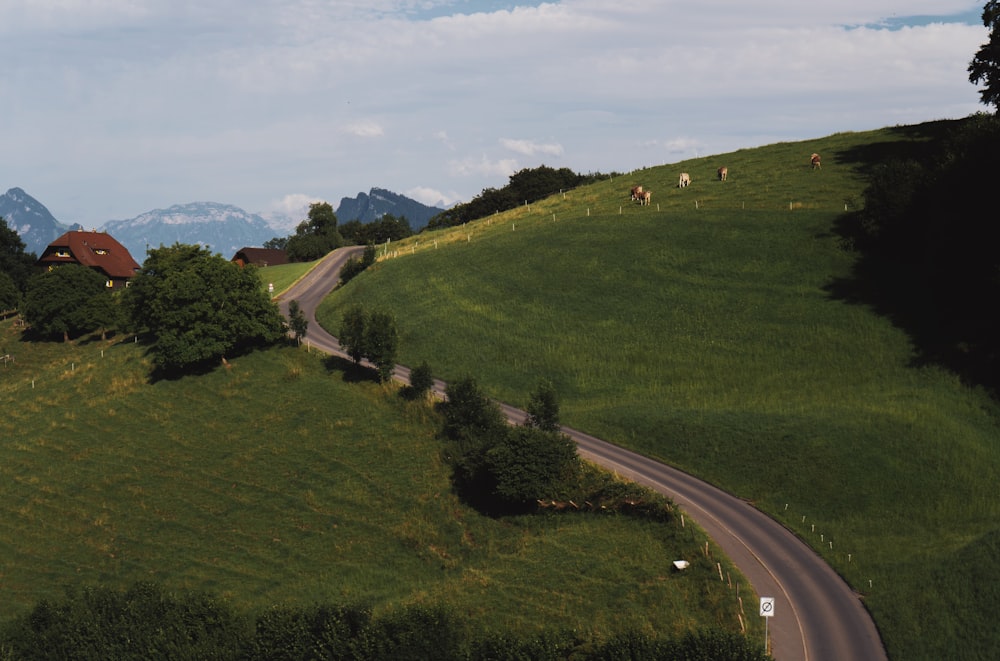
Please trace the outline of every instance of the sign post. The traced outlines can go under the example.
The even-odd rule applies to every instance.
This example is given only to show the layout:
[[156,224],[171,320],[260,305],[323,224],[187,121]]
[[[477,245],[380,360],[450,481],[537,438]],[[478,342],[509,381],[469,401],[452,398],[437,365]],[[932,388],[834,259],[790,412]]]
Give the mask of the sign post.
[[774,597],[760,597],[760,616],[765,618],[765,654],[769,653],[768,622],[769,618],[773,617],[774,613]]

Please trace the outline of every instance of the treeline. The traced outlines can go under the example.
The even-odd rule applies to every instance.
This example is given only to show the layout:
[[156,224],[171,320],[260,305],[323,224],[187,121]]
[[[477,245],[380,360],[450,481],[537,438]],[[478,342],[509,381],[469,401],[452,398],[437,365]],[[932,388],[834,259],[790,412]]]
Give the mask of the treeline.
[[889,315],[910,333],[923,360],[945,365],[971,383],[1000,393],[1000,316],[995,309],[1000,298],[1000,227],[996,202],[989,196],[996,178],[993,159],[1000,148],[1000,117],[979,113],[963,120],[914,127],[929,134],[907,152],[898,147],[871,166],[863,210],[844,219],[843,233],[861,253],[853,283],[841,283],[842,295],[870,303]]
[[318,202],[310,205],[307,218],[298,224],[293,234],[285,237],[275,237],[263,243],[265,248],[285,250],[289,260],[293,262],[304,262],[319,259],[333,250],[348,245],[371,245],[400,240],[411,236],[413,232],[407,219],[387,214],[377,220],[364,224],[356,219],[340,225],[331,204],[324,202]]
[[526,634],[471,630],[462,618],[444,606],[411,605],[375,615],[370,607],[358,606],[318,605],[299,607],[276,606],[256,615],[242,615],[228,602],[206,593],[170,593],[154,583],[139,583],[124,591],[96,587],[68,592],[62,600],[43,600],[25,615],[5,625],[0,632],[0,658],[26,661],[55,659],[78,660],[213,659],[217,661],[334,660],[381,661],[412,661],[592,660],[646,659],[650,660],[763,661],[769,658],[761,648],[738,634],[714,630],[688,633],[676,638],[632,630],[604,638],[576,630]]
[[532,169],[523,169],[509,177],[509,183],[502,188],[486,188],[469,202],[456,205],[430,219],[427,226],[428,230],[440,229],[459,225],[500,212],[512,209],[520,205],[529,204],[555,194],[613,176],[617,174],[607,175],[599,173],[578,174],[567,168],[556,169],[543,165]]

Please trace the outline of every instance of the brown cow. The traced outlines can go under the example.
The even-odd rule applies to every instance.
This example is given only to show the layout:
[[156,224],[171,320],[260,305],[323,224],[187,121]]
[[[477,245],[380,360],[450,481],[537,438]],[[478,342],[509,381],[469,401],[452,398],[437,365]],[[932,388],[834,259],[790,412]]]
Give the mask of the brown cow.
[[813,153],[810,160],[812,169],[820,169],[821,167],[820,155],[816,153]]
[[648,206],[651,201],[651,191],[646,191],[641,192],[639,198],[640,205]]
[[728,168],[724,166],[718,169],[717,174],[720,181],[725,182],[728,176]]
[[679,180],[678,187],[681,188],[689,186],[691,182],[691,179],[689,173],[683,172],[679,174]]
[[643,189],[642,185],[638,185],[631,188],[631,200],[634,201],[639,200],[643,192]]

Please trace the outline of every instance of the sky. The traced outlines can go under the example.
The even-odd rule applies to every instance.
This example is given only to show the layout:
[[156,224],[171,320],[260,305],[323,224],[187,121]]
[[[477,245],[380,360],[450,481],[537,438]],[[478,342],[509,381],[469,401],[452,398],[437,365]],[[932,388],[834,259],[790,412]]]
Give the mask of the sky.
[[18,186],[45,204],[58,220],[91,228],[176,204],[204,201],[232,204],[267,218],[303,219],[310,201],[338,202],[378,186],[431,205],[447,206],[504,185],[513,172],[542,165],[581,172],[620,172],[768,144],[988,112],[966,67],[989,35],[980,18],[985,0],[841,0],[815,3],[798,0],[561,0],[552,2],[477,0],[3,0],[0,9],[0,192]]

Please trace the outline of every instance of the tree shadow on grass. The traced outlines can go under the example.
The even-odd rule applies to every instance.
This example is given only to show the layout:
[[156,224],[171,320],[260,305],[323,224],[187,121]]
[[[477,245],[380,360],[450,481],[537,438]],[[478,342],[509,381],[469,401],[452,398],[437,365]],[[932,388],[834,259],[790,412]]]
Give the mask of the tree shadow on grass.
[[375,369],[364,365],[358,364],[353,361],[339,356],[329,355],[323,358],[323,366],[330,373],[338,372],[342,374],[342,378],[345,383],[349,383],[378,382],[378,375]]

